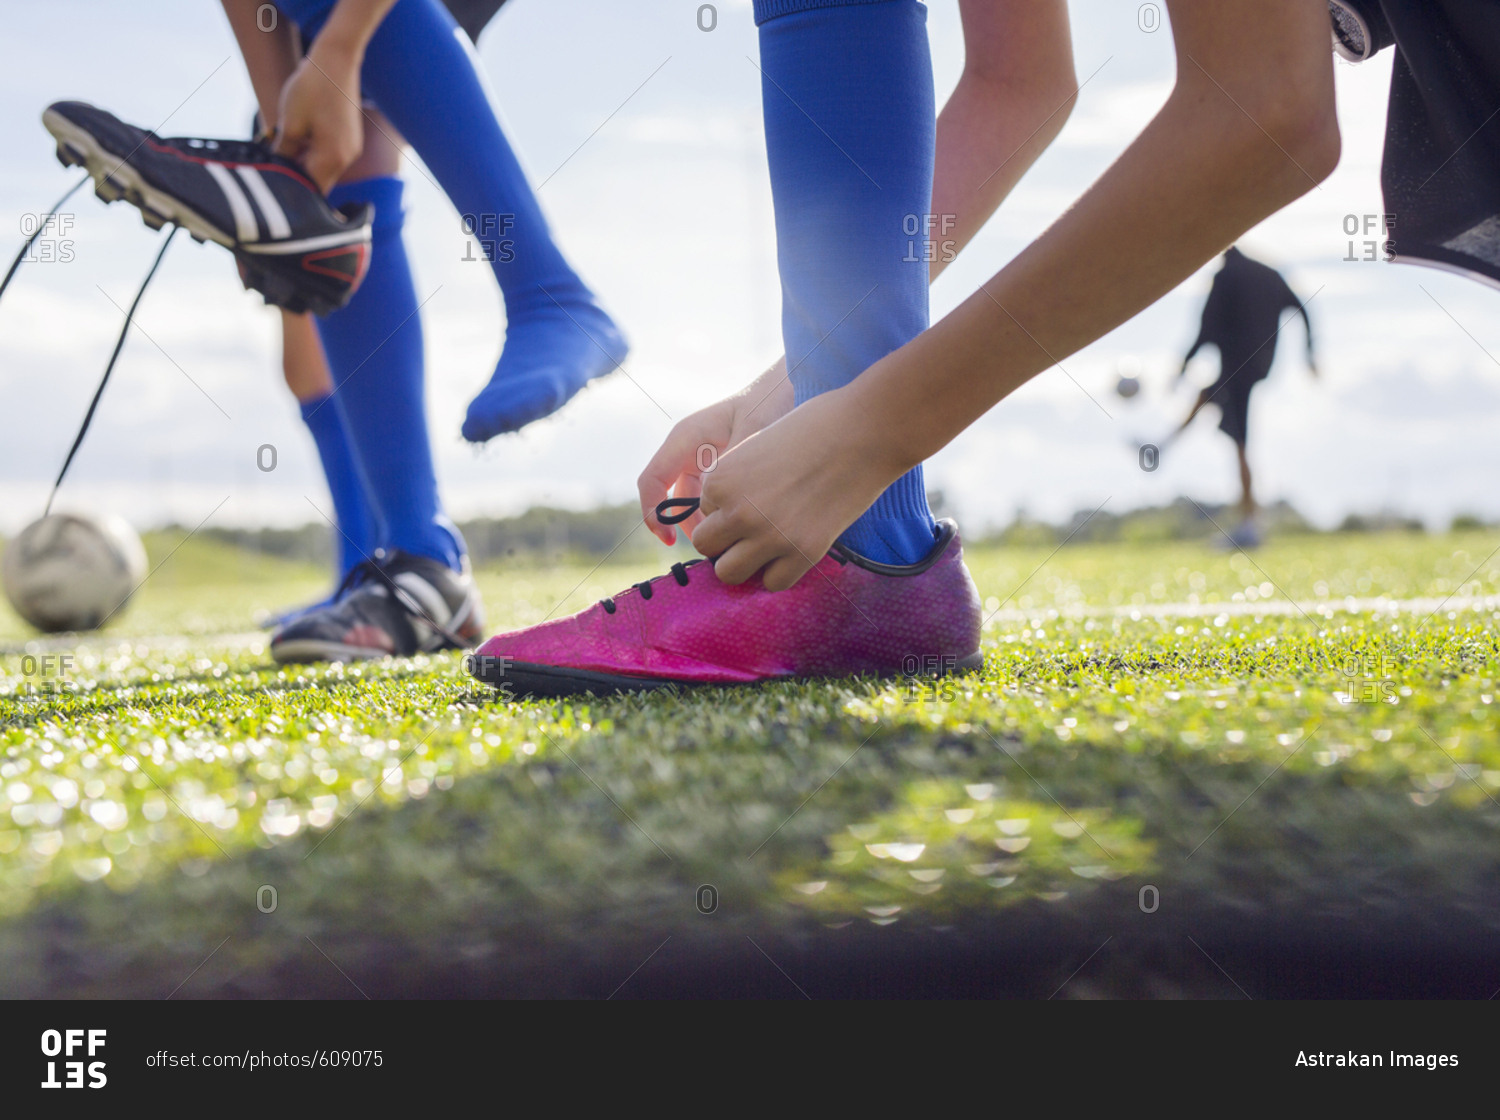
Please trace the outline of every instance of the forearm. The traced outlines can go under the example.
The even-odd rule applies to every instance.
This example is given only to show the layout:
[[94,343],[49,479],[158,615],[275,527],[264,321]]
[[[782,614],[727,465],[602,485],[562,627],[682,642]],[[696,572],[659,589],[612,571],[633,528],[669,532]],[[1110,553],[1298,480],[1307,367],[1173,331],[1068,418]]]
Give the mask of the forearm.
[[[1332,120],[1332,73],[1326,45],[1326,15],[1309,0],[1289,0],[1264,6],[1226,1],[1213,14],[1172,10],[1181,54],[1177,87],[1157,117],[1095,185],[1037,241],[941,322],[840,390],[873,448],[884,448],[882,468],[893,477],[935,453],[992,406],[1029,379],[1116,327],[1169,291],[1234,239],[1328,175],[1337,159],[1337,132]],[[1289,75],[1252,68],[1289,55],[1297,71]],[[1237,21],[1246,39],[1258,23],[1262,41],[1237,41]],[[1218,15],[1220,26],[1205,28]]]
[[320,52],[335,53],[348,58],[362,59],[366,46],[397,0],[339,0],[314,40],[314,45]]
[[963,75],[937,118],[936,161],[932,198],[933,228],[926,236],[936,243],[929,274],[934,280],[981,229],[1025,173],[1061,131],[1075,103],[1077,91],[1067,10],[1062,0],[1027,0],[997,3],[993,0],[961,0],[966,59]]
[[266,5],[260,0],[222,0],[222,6],[242,54],[264,124],[269,128],[277,123],[280,91],[300,60],[300,45],[297,29],[291,21],[278,13],[273,28],[263,31],[263,18],[259,11]]

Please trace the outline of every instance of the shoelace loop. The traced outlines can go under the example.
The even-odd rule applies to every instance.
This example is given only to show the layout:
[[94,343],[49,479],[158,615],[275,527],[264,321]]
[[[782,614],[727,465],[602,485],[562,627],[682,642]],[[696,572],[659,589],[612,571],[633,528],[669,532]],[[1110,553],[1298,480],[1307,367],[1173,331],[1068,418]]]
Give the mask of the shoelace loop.
[[[689,585],[688,567],[701,562],[695,560],[691,561],[674,563],[669,569],[668,575],[680,586],[685,586]],[[653,594],[652,584],[663,576],[633,584],[632,587],[639,592],[643,601],[651,601]],[[618,608],[612,596],[601,600],[601,605],[608,614],[614,614]]]
[[[672,498],[659,503],[655,509],[657,520],[664,525],[674,525],[686,520],[700,509],[700,499],[695,497],[684,497],[682,498]],[[675,508],[680,508],[682,512],[670,514],[664,511]]]

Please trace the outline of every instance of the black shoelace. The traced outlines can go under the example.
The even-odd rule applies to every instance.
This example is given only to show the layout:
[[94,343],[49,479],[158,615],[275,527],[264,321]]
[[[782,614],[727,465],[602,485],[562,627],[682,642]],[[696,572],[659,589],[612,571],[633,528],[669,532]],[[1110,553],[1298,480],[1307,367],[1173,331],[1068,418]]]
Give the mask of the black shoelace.
[[[665,525],[674,525],[684,521],[700,508],[700,499],[695,497],[668,499],[658,504],[655,511],[659,522]],[[681,512],[675,513],[664,512],[675,507],[680,508]]]
[[[676,498],[660,502],[656,508],[657,517],[661,523],[671,525],[685,520],[698,510],[700,502],[698,498]],[[703,562],[700,559],[672,564],[668,573],[679,586],[686,586],[690,583],[687,568]],[[638,582],[631,586],[640,593],[642,601],[650,601],[653,596],[653,583],[667,576],[661,576],[654,579]],[[600,601],[606,613],[614,614],[618,608],[613,597],[607,597]],[[666,513],[673,508],[681,509],[680,513]]]
[[[686,586],[690,583],[687,568],[703,562],[700,559],[690,561],[671,564],[668,575],[680,586]],[[664,575],[651,580],[642,581],[632,585],[633,589],[637,590],[644,601],[650,601],[653,596],[653,583],[668,577]],[[612,597],[607,597],[600,602],[607,614],[613,614],[618,609]]]

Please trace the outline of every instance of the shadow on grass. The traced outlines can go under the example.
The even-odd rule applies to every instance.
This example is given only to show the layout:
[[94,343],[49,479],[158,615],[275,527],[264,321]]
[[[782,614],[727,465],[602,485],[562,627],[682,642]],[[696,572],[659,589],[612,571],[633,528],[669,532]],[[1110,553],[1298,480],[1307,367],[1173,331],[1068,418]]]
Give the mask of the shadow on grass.
[[1088,746],[1066,751],[968,730],[926,731],[915,723],[880,725],[870,734],[801,709],[808,694],[787,687],[782,719],[733,695],[675,709],[668,728],[661,705],[629,699],[593,711],[600,725],[401,805],[368,804],[333,826],[210,860],[187,852],[124,892],[103,881],[50,889],[0,927],[0,993],[7,996],[222,997],[769,995],[1227,996],[1425,994],[1487,996],[1499,983],[1500,872],[1492,858],[1500,816],[1491,803],[1415,802],[1403,774],[1366,774],[1213,755],[1158,743],[1130,751]]

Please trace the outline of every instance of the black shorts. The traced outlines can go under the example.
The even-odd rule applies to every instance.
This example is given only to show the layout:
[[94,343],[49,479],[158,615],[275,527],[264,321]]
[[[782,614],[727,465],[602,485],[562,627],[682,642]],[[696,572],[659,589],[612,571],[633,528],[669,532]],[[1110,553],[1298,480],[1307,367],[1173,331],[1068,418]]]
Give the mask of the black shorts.
[[472,42],[476,43],[481,32],[507,0],[443,0],[445,5]]
[[1208,388],[1209,402],[1220,407],[1219,430],[1243,447],[1248,437],[1248,416],[1251,393],[1262,378],[1247,377],[1249,370],[1242,370],[1240,375],[1223,378]]
[[[1395,49],[1382,173],[1389,250],[1395,260],[1427,264],[1455,271],[1500,287],[1500,113],[1500,4],[1489,0],[1331,0],[1336,41],[1345,57],[1367,57],[1393,42]],[[1362,49],[1350,51],[1348,35],[1351,27]]]

